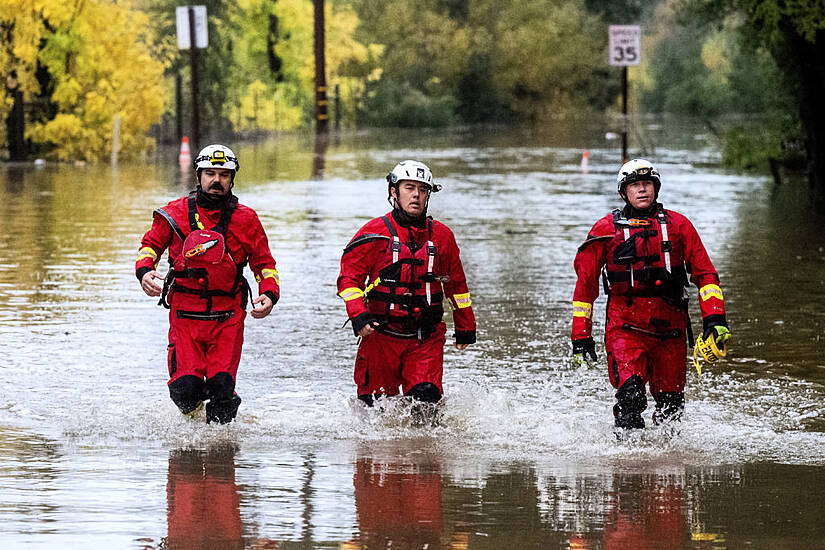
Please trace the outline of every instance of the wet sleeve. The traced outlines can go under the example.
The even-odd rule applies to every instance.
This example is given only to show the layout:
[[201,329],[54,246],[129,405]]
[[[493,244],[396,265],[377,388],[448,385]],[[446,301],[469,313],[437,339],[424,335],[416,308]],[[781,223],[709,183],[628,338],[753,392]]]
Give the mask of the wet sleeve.
[[572,340],[592,337],[592,320],[593,304],[598,296],[600,282],[599,275],[606,262],[606,250],[613,234],[612,229],[603,219],[596,223],[591,230],[584,244],[579,248],[574,260],[574,267],[577,277],[573,298]]
[[266,293],[275,304],[280,296],[280,283],[275,261],[270,250],[267,237],[257,214],[253,212],[249,223],[248,242],[249,265],[259,286],[259,295]]
[[713,315],[725,315],[724,298],[719,283],[719,277],[695,228],[688,219],[685,217],[679,228],[685,242],[685,255],[687,267],[691,281],[698,289],[700,307],[703,318]]
[[453,235],[450,231],[445,257],[449,279],[444,285],[445,294],[452,308],[455,330],[455,339],[457,344],[471,344],[476,342],[476,323],[472,306],[472,302],[460,256],[460,250]]
[[377,255],[386,245],[386,241],[382,239],[367,239],[363,238],[367,233],[363,227],[351,240],[345,249],[341,258],[340,271],[337,280],[337,286],[338,296],[344,300],[348,318],[351,320],[355,334],[372,319],[364,300],[364,293],[369,275],[376,260]]
[[135,265],[135,271],[139,282],[147,272],[156,269],[160,258],[172,240],[173,232],[171,227],[167,221],[160,215],[154,214],[152,226],[146,234],[142,238]]

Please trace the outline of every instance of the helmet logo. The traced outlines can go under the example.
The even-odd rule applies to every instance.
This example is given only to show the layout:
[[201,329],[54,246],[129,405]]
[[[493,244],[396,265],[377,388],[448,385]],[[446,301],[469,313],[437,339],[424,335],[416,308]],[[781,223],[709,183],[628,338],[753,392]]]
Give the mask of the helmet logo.
[[423,179],[425,175],[425,172],[423,168],[417,168],[417,174],[416,174],[418,178]]
[[650,168],[646,167],[641,167],[636,170],[637,174],[641,176],[650,174]]
[[394,184],[398,182],[398,177],[395,173],[391,173],[389,178],[391,183]]

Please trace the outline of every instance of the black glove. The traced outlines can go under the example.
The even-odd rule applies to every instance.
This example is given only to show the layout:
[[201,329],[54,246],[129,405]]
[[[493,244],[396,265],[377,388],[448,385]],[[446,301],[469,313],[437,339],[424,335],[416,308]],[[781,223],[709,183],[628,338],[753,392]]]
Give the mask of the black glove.
[[725,315],[721,314],[713,314],[703,318],[703,339],[707,340],[712,334],[716,332],[715,328],[716,326],[728,328]]
[[572,341],[573,353],[574,355],[581,355],[583,359],[585,355],[589,356],[592,361],[596,361],[597,359],[594,340],[591,336],[587,338],[577,339]]

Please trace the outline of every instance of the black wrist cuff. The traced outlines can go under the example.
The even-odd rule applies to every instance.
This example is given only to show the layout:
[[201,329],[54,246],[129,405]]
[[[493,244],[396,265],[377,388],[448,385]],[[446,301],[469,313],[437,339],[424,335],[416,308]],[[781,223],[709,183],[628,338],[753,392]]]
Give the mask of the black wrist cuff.
[[138,280],[138,281],[142,283],[142,279],[145,275],[147,273],[153,270],[149,267],[143,266],[136,270],[136,276]]
[[703,318],[703,331],[706,331],[710,328],[714,326],[721,326],[728,327],[726,320],[726,316],[723,314],[713,314]]
[[582,353],[591,350],[595,350],[595,343],[592,337],[587,337],[589,338],[584,338],[573,340],[572,341],[573,354]]
[[455,330],[455,340],[456,344],[472,344],[476,343],[476,330]]
[[370,312],[364,312],[351,320],[353,331],[355,336],[359,336],[359,333],[362,328],[371,322],[375,320]]
[[262,294],[267,296],[271,299],[273,306],[278,302],[279,298],[273,291],[269,290],[267,290],[262,293]]

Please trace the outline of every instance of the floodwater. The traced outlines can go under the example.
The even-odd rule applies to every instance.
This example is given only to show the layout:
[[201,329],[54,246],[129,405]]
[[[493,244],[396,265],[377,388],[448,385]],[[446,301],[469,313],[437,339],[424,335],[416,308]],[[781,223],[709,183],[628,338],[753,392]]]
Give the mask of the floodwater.
[[[149,227],[152,210],[189,190],[193,175],[179,171],[175,151],[121,166],[0,166],[0,200],[5,214],[0,249],[0,536],[4,547],[207,548],[471,548],[825,548],[825,386],[825,268],[824,222],[805,207],[804,187],[721,170],[717,144],[699,128],[644,127],[647,152],[663,174],[661,201],[694,221],[720,274],[733,335],[729,359],[688,377],[686,416],[677,434],[650,428],[637,438],[619,443],[611,433],[613,398],[604,367],[572,368],[569,361],[573,255],[594,221],[619,204],[614,185],[620,151],[598,128],[550,129],[542,133],[508,131],[372,132],[343,135],[317,147],[309,135],[236,146],[242,165],[234,192],[259,213],[279,267],[283,297],[268,319],[248,319],[237,390],[244,400],[236,423],[222,427],[180,417],[165,390],[167,313],[141,292],[132,270],[140,237]],[[427,161],[445,190],[431,198],[430,213],[453,228],[462,252],[479,327],[479,342],[464,352],[446,348],[443,415],[437,427],[423,427],[411,422],[409,408],[398,400],[368,412],[355,403],[352,370],[356,345],[335,287],[341,250],[362,223],[388,210],[383,175],[404,157]],[[594,315],[600,340],[605,301],[599,299]],[[582,150],[589,149],[588,171],[581,168]],[[694,327],[700,326],[693,289]]]

